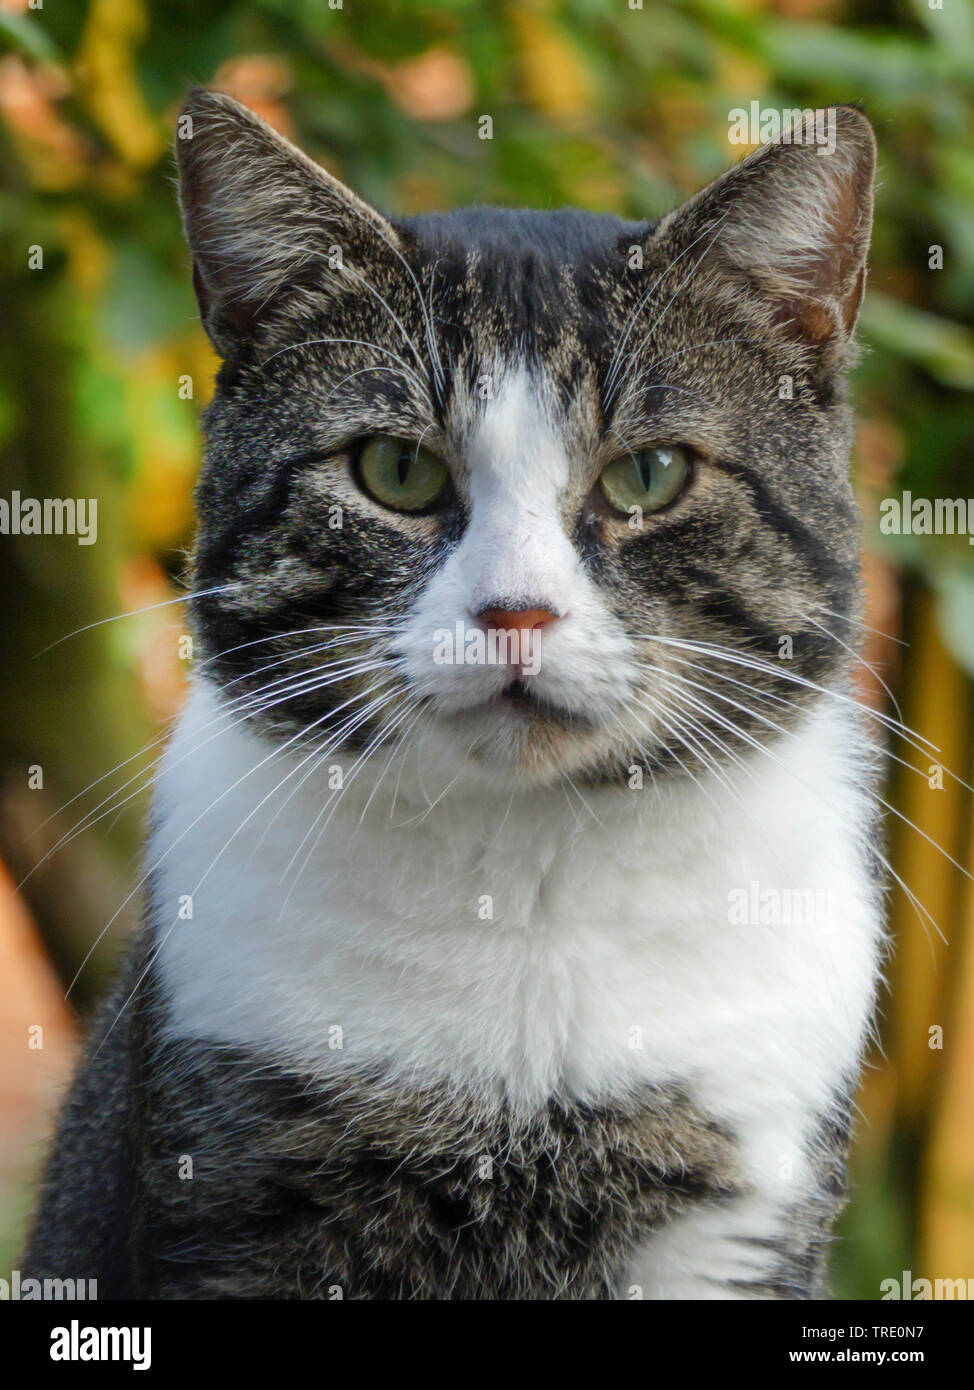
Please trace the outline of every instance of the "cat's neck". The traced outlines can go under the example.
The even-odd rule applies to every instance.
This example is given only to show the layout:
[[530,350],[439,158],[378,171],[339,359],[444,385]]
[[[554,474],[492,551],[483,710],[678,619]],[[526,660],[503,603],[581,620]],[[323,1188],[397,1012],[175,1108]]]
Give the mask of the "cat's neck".
[[[160,778],[152,843],[152,919],[176,1031],[266,1047],[307,1067],[389,1066],[403,1075],[461,1077],[473,1085],[497,1085],[531,1103],[564,1087],[583,1093],[650,1074],[659,1081],[708,1043],[690,1019],[697,994],[765,990],[777,971],[832,988],[820,967],[838,942],[832,924],[733,923],[734,894],[747,914],[763,892],[798,892],[841,913],[844,924],[869,917],[869,884],[851,827],[861,824],[863,792],[857,784],[857,734],[840,720],[816,718],[767,757],[755,754],[738,777],[681,779],[641,791],[556,788],[503,798],[486,789],[473,794],[439,781],[427,762],[376,792],[374,772],[332,799],[326,768],[303,782],[301,770],[274,792],[288,770],[265,743],[240,728],[212,739],[213,695],[195,692]],[[632,1029],[654,1032],[650,1054],[626,1042]]]

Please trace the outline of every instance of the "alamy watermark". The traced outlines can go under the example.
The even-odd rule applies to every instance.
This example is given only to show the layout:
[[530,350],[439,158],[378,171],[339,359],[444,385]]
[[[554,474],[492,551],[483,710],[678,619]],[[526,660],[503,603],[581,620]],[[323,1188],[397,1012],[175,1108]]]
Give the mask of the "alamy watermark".
[[13,491],[8,499],[0,496],[0,535],[74,535],[79,545],[92,545],[97,539],[97,498],[43,498],[23,497],[19,491]]
[[900,497],[888,497],[881,500],[879,529],[882,534],[903,535],[967,535],[969,544],[974,544],[971,524],[974,520],[974,499],[954,498],[915,498],[911,491],[904,491]]
[[147,1326],[83,1326],[78,1319],[72,1319],[67,1326],[56,1326],[51,1330],[50,1360],[55,1361],[86,1362],[131,1362],[134,1371],[148,1370],[151,1366],[151,1328]]
[[762,108],[759,101],[753,99],[747,108],[735,108],[728,112],[729,129],[728,136],[729,143],[751,146],[773,143],[814,146],[820,154],[833,154],[836,148],[836,108],[808,109],[790,109]]
[[435,630],[433,634],[433,661],[435,665],[518,666],[523,675],[536,676],[540,670],[540,645],[535,639],[534,631],[491,627],[469,626],[459,619],[452,630],[445,628]]
[[833,922],[832,890],[823,887],[811,888],[783,888],[762,885],[758,880],[751,880],[746,887],[730,889],[728,893],[728,920],[732,925],[759,926],[811,927],[823,930],[829,929]]
[[12,1269],[9,1280],[0,1278],[0,1301],[54,1301],[97,1300],[97,1279],[47,1278],[40,1279],[32,1277],[22,1278],[20,1269]]
[[914,1277],[911,1271],[904,1270],[899,1278],[893,1277],[882,1280],[880,1284],[881,1301],[897,1300],[914,1301],[965,1301],[974,1300],[974,1278],[958,1278],[954,1279],[940,1278],[930,1279]]

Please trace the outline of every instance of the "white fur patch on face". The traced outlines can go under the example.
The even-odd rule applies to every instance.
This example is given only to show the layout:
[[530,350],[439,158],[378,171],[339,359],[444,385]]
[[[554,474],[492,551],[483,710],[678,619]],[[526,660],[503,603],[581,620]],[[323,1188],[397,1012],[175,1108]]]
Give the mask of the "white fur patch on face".
[[[572,459],[546,401],[555,396],[523,368],[504,377],[471,428],[463,458],[470,521],[460,543],[423,592],[399,645],[406,674],[417,692],[430,698],[447,723],[457,716],[457,737],[467,746],[471,737],[490,737],[495,755],[514,754],[523,744],[523,717],[494,703],[515,676],[523,677],[532,694],[570,715],[600,726],[620,714],[631,697],[639,677],[634,647],[585,570],[568,530],[572,520],[565,499],[581,462]],[[537,608],[557,615],[557,620],[531,636],[529,660],[522,671],[492,658],[476,615],[490,608]]]

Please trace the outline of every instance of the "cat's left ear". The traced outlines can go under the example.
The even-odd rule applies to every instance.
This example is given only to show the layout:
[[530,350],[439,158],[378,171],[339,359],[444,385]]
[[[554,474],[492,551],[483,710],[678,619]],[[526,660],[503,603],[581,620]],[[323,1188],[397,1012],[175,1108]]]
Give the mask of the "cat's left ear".
[[354,288],[371,279],[376,263],[397,257],[399,236],[386,219],[242,104],[223,94],[202,89],[191,93],[179,117],[175,145],[184,228],[193,256],[194,282],[203,323],[217,351],[226,357],[251,337],[261,320],[288,296],[293,300],[304,292],[318,296]]
[[842,344],[851,336],[863,296],[872,219],[876,148],[871,124],[857,108],[842,105],[816,112],[777,141],[754,152],[661,222],[653,243],[673,260],[679,255],[689,268],[703,261],[757,291],[769,313],[769,323],[813,345]]

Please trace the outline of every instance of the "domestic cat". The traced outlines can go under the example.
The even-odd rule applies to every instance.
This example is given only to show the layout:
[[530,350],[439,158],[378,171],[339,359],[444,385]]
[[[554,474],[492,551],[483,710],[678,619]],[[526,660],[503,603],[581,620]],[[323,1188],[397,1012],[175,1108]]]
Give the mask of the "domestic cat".
[[147,920],[69,1096],[46,1174],[26,1265],[30,1274],[97,1277],[101,1297],[406,1299],[804,1298],[824,1295],[830,1228],[843,1198],[851,1098],[870,1024],[883,942],[874,788],[877,759],[851,688],[860,598],[857,510],[847,474],[852,425],[845,384],[870,235],[875,148],[868,120],[854,108],[834,108],[834,149],[792,136],[759,149],[656,225],[575,211],[467,210],[387,220],[230,97],[200,90],[189,97],[177,142],[181,202],[203,323],[223,363],[206,419],[191,611],[198,656],[191,694],[158,776],[146,866]]

